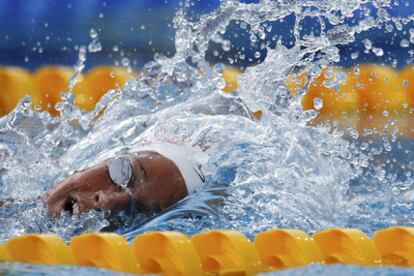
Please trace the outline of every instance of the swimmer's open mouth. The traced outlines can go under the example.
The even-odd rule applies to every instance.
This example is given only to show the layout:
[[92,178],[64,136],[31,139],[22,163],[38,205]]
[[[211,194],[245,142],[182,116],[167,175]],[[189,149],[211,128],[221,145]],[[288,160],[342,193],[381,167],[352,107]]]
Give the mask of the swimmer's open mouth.
[[79,204],[74,198],[70,197],[66,201],[63,206],[63,210],[67,212],[71,212],[69,213],[73,215],[75,214],[79,214],[80,213],[80,209]]

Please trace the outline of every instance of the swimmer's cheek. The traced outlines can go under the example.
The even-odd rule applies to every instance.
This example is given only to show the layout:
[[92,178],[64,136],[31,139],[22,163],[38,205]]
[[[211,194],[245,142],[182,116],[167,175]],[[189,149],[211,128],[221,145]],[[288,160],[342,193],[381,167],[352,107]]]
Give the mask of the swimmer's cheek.
[[157,199],[159,195],[157,195],[156,191],[155,191],[151,189],[153,185],[152,183],[144,183],[146,184],[136,185],[134,190],[133,188],[133,192],[135,200],[134,204],[136,205],[135,207],[142,213],[146,215],[152,215],[161,212],[161,211],[166,208],[162,208],[160,203]]

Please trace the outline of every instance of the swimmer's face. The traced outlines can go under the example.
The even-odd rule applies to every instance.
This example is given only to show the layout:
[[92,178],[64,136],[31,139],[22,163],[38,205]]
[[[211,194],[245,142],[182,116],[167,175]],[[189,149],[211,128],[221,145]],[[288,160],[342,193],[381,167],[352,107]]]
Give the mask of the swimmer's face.
[[[131,196],[111,181],[107,167],[109,161],[106,162],[84,171],[78,172],[58,184],[42,197],[47,204],[50,212],[54,217],[59,217],[62,211],[67,211],[73,214],[84,212],[92,209],[99,210],[110,210],[112,211],[129,210],[131,203]],[[187,195],[187,189],[183,178],[180,172],[173,162],[166,158],[158,154],[150,152],[141,153],[134,158],[133,165],[134,176],[128,186],[139,210],[143,212],[152,213],[160,211],[177,202]]]

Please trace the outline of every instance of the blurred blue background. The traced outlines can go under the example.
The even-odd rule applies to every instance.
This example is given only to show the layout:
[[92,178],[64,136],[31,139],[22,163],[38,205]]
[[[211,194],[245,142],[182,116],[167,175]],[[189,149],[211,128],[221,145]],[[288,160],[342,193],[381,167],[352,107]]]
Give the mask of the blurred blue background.
[[[88,45],[91,40],[90,33],[91,28],[96,30],[102,46],[102,51],[88,56],[88,64],[103,63],[110,63],[124,55],[139,65],[151,59],[156,51],[169,54],[174,51],[174,30],[170,25],[177,9],[180,5],[179,0],[140,0],[136,1],[122,0],[86,0],[0,0],[0,18],[2,18],[0,26],[0,63],[4,65],[20,65],[33,69],[44,64],[74,64],[77,59],[77,45]],[[204,1],[192,7],[196,11],[204,11],[218,6],[219,1]],[[119,48],[118,53],[113,50]]]
[[[91,42],[90,31],[93,27],[97,32],[102,46],[102,51],[88,55],[87,67],[98,64],[117,64],[126,56],[134,67],[139,67],[153,58],[154,53],[158,52],[168,56],[174,54],[174,28],[170,25],[177,10],[182,4],[180,0],[32,0],[0,0],[0,64],[22,66],[33,69],[46,64],[58,64],[73,65],[77,60],[77,46],[87,45]],[[392,64],[396,67],[401,67],[408,63],[412,62],[413,50],[412,44],[405,48],[400,48],[400,40],[405,38],[409,40],[409,29],[414,27],[410,22],[402,30],[387,32],[383,29],[374,29],[357,36],[356,42],[341,48],[341,66],[350,66],[356,63],[366,62]],[[235,60],[235,65],[242,67],[265,58],[265,50],[260,50],[260,45],[251,45],[248,39],[248,30],[241,30],[237,24],[231,24],[225,36],[236,44],[232,50],[217,56],[212,54],[215,49],[221,49],[221,45],[211,43],[207,57],[210,61],[227,63],[243,46],[246,50],[246,60]],[[294,19],[292,14],[282,23],[272,23],[273,27],[270,36],[278,37],[288,48],[294,39],[290,32]],[[190,0],[189,14],[194,17],[218,8],[220,0]],[[400,16],[405,17],[414,13],[414,0],[391,0],[392,7],[388,10],[392,16]],[[364,48],[363,39],[369,38],[374,46],[384,49],[384,56],[363,53]],[[361,11],[356,13],[353,19],[348,24],[355,24],[366,16]],[[305,32],[313,30],[311,21],[303,24]],[[368,2],[365,6],[375,16],[377,10]],[[260,58],[255,58],[254,53],[259,50],[263,52]],[[351,53],[359,52],[358,57],[351,58]],[[253,0],[241,2],[259,2]],[[234,33],[239,34],[235,39]]]

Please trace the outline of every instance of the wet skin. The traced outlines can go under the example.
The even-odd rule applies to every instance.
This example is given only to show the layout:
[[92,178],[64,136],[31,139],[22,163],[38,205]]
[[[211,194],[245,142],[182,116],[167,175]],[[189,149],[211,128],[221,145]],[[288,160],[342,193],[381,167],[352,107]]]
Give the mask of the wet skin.
[[92,168],[76,173],[59,183],[41,198],[47,203],[50,213],[55,217],[59,217],[62,211],[67,211],[73,214],[87,211],[92,209],[118,211],[123,210],[128,211],[131,206],[131,196],[135,199],[136,207],[144,213],[154,213],[162,210],[177,202],[188,194],[184,180],[180,172],[174,163],[170,160],[156,153],[150,152],[143,152],[136,155],[132,156],[133,164],[133,177],[128,186],[131,193],[123,190],[111,181],[107,167],[111,160],[105,161]]

